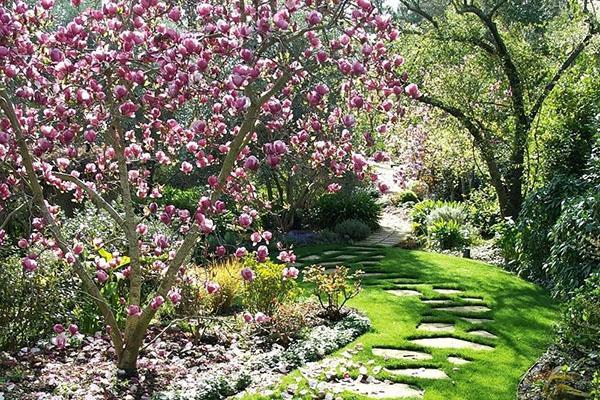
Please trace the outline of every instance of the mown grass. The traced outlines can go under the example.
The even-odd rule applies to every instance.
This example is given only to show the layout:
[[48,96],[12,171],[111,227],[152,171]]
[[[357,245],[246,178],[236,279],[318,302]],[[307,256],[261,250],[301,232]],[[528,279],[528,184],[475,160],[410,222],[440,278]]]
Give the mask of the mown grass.
[[[364,349],[354,356],[355,361],[366,363],[373,359],[377,364],[391,369],[403,367],[432,367],[441,369],[451,378],[444,380],[429,380],[391,375],[384,370],[376,377],[413,385],[425,390],[424,400],[514,400],[519,379],[552,342],[553,326],[558,314],[557,306],[544,290],[496,267],[475,261],[438,254],[389,248],[378,248],[377,253],[387,256],[376,265],[361,269],[372,272],[384,272],[386,276],[368,277],[364,278],[364,291],[349,304],[366,313],[372,321],[373,330],[356,340],[364,345]],[[385,290],[399,287],[416,288],[423,293],[423,298],[447,299],[454,304],[484,304],[492,310],[486,313],[459,315],[489,318],[494,321],[475,325],[461,320],[454,314],[438,311],[414,297],[398,297],[385,292]],[[410,338],[452,336],[495,347],[493,351],[453,350],[424,348],[411,343]],[[425,361],[386,360],[372,355],[372,347],[379,347],[420,350],[432,354],[433,359]],[[419,322],[456,322],[456,333],[425,333],[416,329]],[[298,255],[321,254],[321,262],[331,261],[336,255],[327,256],[322,253],[337,248],[333,246],[313,246],[297,250]],[[468,302],[457,296],[443,296],[433,291],[433,287],[462,289],[461,295],[482,298],[479,302]],[[484,329],[496,335],[498,339],[487,339],[467,334],[473,329]],[[473,362],[458,367],[447,362],[448,355],[458,355]],[[374,259],[371,255],[365,254],[350,262],[353,268],[360,267],[362,261]],[[282,386],[295,381],[299,375],[296,371],[284,379]],[[343,399],[365,399],[365,397],[344,393]],[[355,254],[358,250],[350,247],[342,250],[341,254]],[[277,398],[277,394],[268,396],[246,396],[254,399]],[[358,371],[352,371],[351,375],[357,376]]]

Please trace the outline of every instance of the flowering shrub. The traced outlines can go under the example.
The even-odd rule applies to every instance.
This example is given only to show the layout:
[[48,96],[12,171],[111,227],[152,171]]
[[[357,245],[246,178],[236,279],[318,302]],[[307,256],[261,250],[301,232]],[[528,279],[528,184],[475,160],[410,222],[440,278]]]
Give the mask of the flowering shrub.
[[343,266],[337,266],[334,272],[327,273],[324,267],[320,266],[312,266],[305,272],[304,281],[314,283],[313,291],[326,315],[331,320],[336,321],[342,318],[344,314],[342,310],[348,300],[356,296],[361,290],[361,279],[362,271],[358,270],[350,275],[348,268]]
[[[319,169],[332,180],[351,172],[361,179],[375,179],[361,150],[368,146],[357,131],[357,114],[367,111],[383,130],[397,119],[402,95],[419,96],[418,87],[408,84],[401,56],[388,57],[388,47],[399,36],[389,16],[381,15],[369,0],[318,3],[291,1],[255,5],[238,1],[200,2],[184,10],[172,1],[141,0],[100,2],[97,8],[75,7],[71,21],[54,25],[54,0],[34,2],[15,1],[0,5],[0,158],[6,167],[0,177],[0,199],[29,203],[31,227],[20,241],[25,248],[37,244],[64,259],[100,312],[112,340],[119,369],[134,373],[141,345],[150,322],[165,303],[181,301],[175,286],[194,247],[224,229],[218,219],[228,208],[235,213],[229,223],[249,232],[255,230],[260,212],[267,204],[253,183],[258,164],[276,170],[291,154],[310,154],[311,168]],[[58,192],[73,202],[91,200],[95,208],[106,210],[126,250],[117,253],[104,247],[111,243],[95,238],[83,241],[65,231],[58,217],[62,207],[50,194]],[[199,171],[208,173],[194,210],[156,203],[163,188],[151,180],[156,166],[177,168],[185,177]],[[119,277],[122,273],[128,291],[116,307],[100,289]],[[20,263],[29,275],[41,266],[35,253],[27,252]],[[318,70],[335,70],[340,83],[332,88],[319,80]],[[292,119],[292,100],[299,94],[307,109],[299,118]],[[158,221],[166,230],[183,235],[177,238],[161,232],[151,234],[147,222]],[[148,269],[160,278],[148,295],[143,291]],[[269,252],[261,244],[253,254],[259,262],[265,261]],[[270,141],[257,147],[258,137],[267,133]],[[98,250],[108,251],[114,258],[97,257]],[[325,95],[336,92],[335,102]],[[126,313],[124,322],[116,317]],[[212,284],[206,290],[217,292]],[[0,242],[6,234],[0,230]]]
[[293,267],[289,267],[269,261],[261,263],[256,262],[252,257],[244,261],[245,269],[242,270],[242,276],[244,280],[243,297],[243,304],[246,309],[250,311],[264,314],[268,317],[272,316],[280,305],[290,302],[298,298],[300,292],[297,286],[296,279],[298,275],[298,270]]

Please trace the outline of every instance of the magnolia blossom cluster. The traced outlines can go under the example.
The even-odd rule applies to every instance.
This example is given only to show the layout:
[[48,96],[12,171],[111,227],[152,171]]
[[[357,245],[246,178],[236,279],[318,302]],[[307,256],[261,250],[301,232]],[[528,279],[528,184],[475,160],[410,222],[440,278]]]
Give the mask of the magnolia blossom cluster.
[[[53,0],[42,0],[36,3],[19,0],[0,4],[0,94],[3,106],[0,118],[0,161],[8,167],[0,172],[0,213],[8,201],[29,201],[21,196],[38,183],[47,190],[39,190],[30,235],[17,239],[24,250],[23,268],[30,272],[38,268],[36,253],[24,251],[35,246],[52,251],[71,265],[90,291],[117,276],[130,280],[131,299],[124,304],[129,317],[148,321],[167,299],[179,303],[180,292],[169,291],[184,268],[183,264],[195,243],[224,228],[217,224],[227,209],[236,215],[230,223],[247,232],[255,249],[241,247],[232,252],[237,257],[246,257],[251,251],[259,263],[268,259],[271,233],[259,230],[257,220],[268,207],[255,184],[260,168],[281,169],[287,160],[302,160],[309,168],[320,171],[330,179],[329,191],[340,190],[336,179],[350,172],[362,179],[377,181],[362,150],[370,148],[373,136],[386,131],[402,111],[401,96],[419,97],[420,93],[402,71],[403,58],[389,54],[390,43],[399,37],[388,16],[380,14],[369,0],[337,1],[288,0],[280,2],[199,1],[193,9],[182,10],[175,2],[152,0],[105,0],[100,7],[82,10],[69,23],[54,27],[55,5]],[[64,193],[76,202],[89,201],[108,212],[125,243],[123,248],[111,249],[109,244],[63,236],[58,216],[60,208],[46,193]],[[169,168],[187,176],[209,176],[199,185],[203,193],[193,212],[160,202],[163,187],[152,180],[156,168]],[[143,305],[139,282],[144,267],[158,272],[167,283]],[[277,258],[284,263],[294,263],[294,253],[281,247]],[[317,70],[331,70],[335,78],[327,82],[319,81]],[[147,229],[149,218],[165,227],[165,232]],[[282,279],[294,279],[298,272],[294,267],[285,269]],[[100,249],[114,253],[110,260],[97,256]],[[229,251],[222,245],[213,251],[222,258]],[[252,270],[241,272],[246,281],[254,280]],[[218,285],[206,283],[207,292],[218,292]],[[118,327],[113,323],[113,340],[119,341]],[[84,279],[90,269],[95,271],[91,283]],[[111,321],[111,312],[98,303],[102,312]],[[168,236],[166,230],[178,232],[179,238]],[[302,113],[294,112],[294,104],[301,104]],[[0,230],[0,243],[7,234]]]
[[54,345],[55,345],[57,349],[62,349],[66,347],[68,340],[67,333],[74,337],[79,334],[79,327],[75,324],[70,324],[67,329],[61,324],[56,324],[53,326],[53,330],[57,335],[52,341]]

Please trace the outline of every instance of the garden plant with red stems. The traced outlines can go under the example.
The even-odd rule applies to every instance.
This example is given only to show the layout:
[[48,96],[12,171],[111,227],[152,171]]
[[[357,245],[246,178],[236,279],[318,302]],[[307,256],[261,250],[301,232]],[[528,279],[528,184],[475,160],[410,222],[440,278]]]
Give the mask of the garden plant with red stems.
[[[388,57],[388,46],[398,35],[387,16],[381,15],[368,0],[314,0],[198,2],[195,9],[185,11],[169,1],[147,0],[104,2],[99,9],[82,9],[79,0],[71,0],[79,14],[62,27],[53,23],[54,0],[42,0],[35,4],[17,0],[0,5],[0,196],[2,207],[17,197],[31,203],[31,235],[19,239],[20,248],[52,251],[77,275],[83,289],[93,298],[110,334],[119,368],[130,373],[136,371],[136,361],[149,324],[163,303],[180,301],[176,285],[187,259],[197,243],[218,231],[217,216],[227,210],[224,196],[235,200],[235,223],[252,234],[260,209],[269,205],[261,201],[253,183],[253,172],[263,163],[274,169],[290,154],[310,154],[312,168],[326,170],[332,179],[331,190],[340,190],[335,178],[352,171],[361,179],[372,179],[365,156],[360,153],[360,139],[386,127],[398,112],[402,95],[419,96],[417,87],[407,85],[400,56]],[[106,262],[94,256],[107,245],[98,240],[83,241],[65,235],[58,217],[60,208],[54,200],[57,192],[79,203],[88,200],[110,215],[127,245],[126,253]],[[195,213],[178,210],[173,205],[159,206],[153,201],[162,191],[149,180],[151,165],[176,166],[185,175],[199,169],[219,167],[219,172],[209,177]],[[129,281],[126,322],[120,326],[112,308],[99,289],[111,278],[110,269],[121,268]],[[144,268],[159,268],[162,278],[153,295],[142,296]],[[155,219],[184,235],[178,241],[156,232],[150,237],[145,221]],[[314,74],[320,69],[334,69],[342,78],[339,87],[329,87]],[[300,119],[292,119],[291,99],[301,94],[307,110]],[[38,253],[31,251],[21,262],[27,274],[45,266],[38,264]],[[357,127],[360,113],[370,113],[379,126]],[[274,139],[263,146],[256,146],[259,126]],[[270,256],[264,243],[257,243],[255,255],[261,262]],[[295,258],[288,250],[279,257],[285,263]],[[292,130],[296,133],[279,137],[277,133]],[[252,241],[271,235],[262,231]],[[238,248],[237,256],[246,256],[246,251]],[[196,22],[184,25],[183,17]]]

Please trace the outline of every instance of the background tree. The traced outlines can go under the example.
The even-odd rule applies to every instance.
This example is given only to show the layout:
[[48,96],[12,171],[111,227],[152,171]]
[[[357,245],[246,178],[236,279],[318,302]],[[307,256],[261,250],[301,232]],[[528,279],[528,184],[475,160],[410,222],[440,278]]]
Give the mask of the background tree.
[[397,19],[402,22],[404,38],[401,48],[411,61],[411,70],[420,80],[422,94],[418,92],[418,101],[448,113],[469,133],[487,168],[490,180],[497,194],[502,214],[516,218],[522,206],[527,175],[527,152],[533,140],[540,112],[564,75],[569,72],[597,35],[597,23],[591,3],[548,1],[523,2],[502,0],[494,1],[444,1],[424,2],[413,0],[401,0]]

